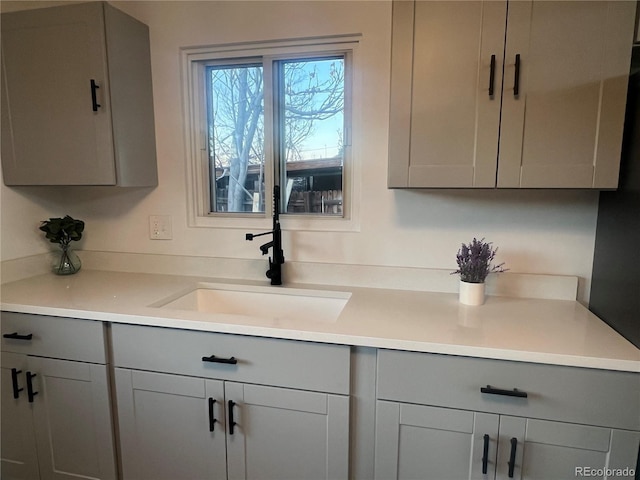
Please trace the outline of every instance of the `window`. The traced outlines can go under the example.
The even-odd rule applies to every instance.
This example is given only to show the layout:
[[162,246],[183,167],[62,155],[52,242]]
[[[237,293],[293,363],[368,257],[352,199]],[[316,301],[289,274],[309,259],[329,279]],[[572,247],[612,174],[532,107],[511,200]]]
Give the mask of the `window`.
[[265,163],[264,140],[264,102],[263,69],[261,64],[247,64],[227,66],[208,66],[205,70],[205,95],[207,99],[207,132],[210,182],[211,188],[210,211],[221,212],[264,212],[264,171]]
[[342,216],[342,207],[345,116],[345,55],[341,56],[277,62],[279,111],[278,129],[281,137],[279,144],[282,154],[278,156],[280,172],[280,185],[286,187],[283,203],[285,213],[316,213]]
[[215,223],[198,221],[203,218],[266,217],[272,215],[273,201],[271,193],[275,184],[280,186],[281,214],[318,218],[350,219],[353,212],[351,207],[352,167],[350,151],[352,99],[352,57],[355,40],[339,38],[337,42],[329,42],[325,39],[316,46],[312,40],[257,45],[251,48],[233,45],[185,50],[184,60],[187,83],[188,134],[192,141],[190,153],[192,170],[191,187],[194,225],[229,225],[222,220]]

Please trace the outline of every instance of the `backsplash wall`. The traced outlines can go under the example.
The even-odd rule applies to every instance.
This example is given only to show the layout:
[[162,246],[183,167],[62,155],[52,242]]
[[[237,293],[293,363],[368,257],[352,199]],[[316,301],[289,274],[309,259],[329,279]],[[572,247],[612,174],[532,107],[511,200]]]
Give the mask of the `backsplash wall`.
[[[391,23],[391,2],[376,1],[302,2],[129,1],[112,3],[150,26],[159,181],[156,189],[120,189],[104,187],[16,188],[0,187],[2,207],[1,260],[9,260],[48,251],[49,246],[37,229],[40,219],[67,214],[85,220],[88,229],[80,247],[85,250],[252,259],[261,257],[256,244],[244,241],[245,229],[193,228],[187,226],[186,168],[180,57],[180,47],[339,34],[362,34],[358,49],[359,79],[354,88],[360,89],[361,112],[355,112],[354,155],[360,166],[359,214],[357,231],[333,232],[288,231],[283,218],[285,256],[290,261],[454,269],[458,245],[476,236],[485,237],[499,247],[498,259],[515,272],[580,276],[578,299],[587,303],[593,257],[598,193],[589,191],[394,191],[386,189]],[[173,240],[149,240],[148,216],[172,215]],[[24,2],[2,2],[2,11],[24,8]]]

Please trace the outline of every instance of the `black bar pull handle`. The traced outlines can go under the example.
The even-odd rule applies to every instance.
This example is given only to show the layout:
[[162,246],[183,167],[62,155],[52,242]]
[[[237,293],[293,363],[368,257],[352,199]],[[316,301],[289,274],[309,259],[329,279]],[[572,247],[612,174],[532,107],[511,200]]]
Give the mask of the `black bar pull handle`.
[[498,395],[508,396],[522,398],[527,398],[528,396],[527,392],[519,390],[515,388],[512,390],[507,390],[495,388],[488,385],[485,387],[481,387],[480,391],[483,393]]
[[490,71],[489,86],[488,93],[490,97],[494,97],[495,74],[496,60],[496,55],[494,54],[492,55],[491,56]]
[[24,390],[24,388],[19,388],[18,380],[18,376],[22,371],[15,368],[11,368],[11,373],[13,392],[13,398],[18,400],[19,396],[19,392]]
[[237,404],[231,400],[229,400],[228,403],[228,408],[229,430],[229,434],[232,435],[234,434],[234,428],[236,424],[235,420],[234,422],[233,407]]
[[17,332],[7,334],[3,334],[3,338],[10,339],[19,340],[23,340],[27,341],[32,339],[33,335],[33,334],[22,335],[17,333]]
[[214,432],[214,428],[215,424],[217,421],[214,416],[214,405],[217,401],[215,399],[210,397],[208,400],[209,425],[209,430],[210,432]]
[[94,79],[91,79],[90,82],[91,87],[92,107],[92,111],[96,113],[101,106],[97,101],[97,91],[100,87],[99,86]]
[[32,379],[38,375],[32,373],[29,371],[27,371],[26,374],[28,399],[29,403],[33,403],[35,395],[37,395],[39,392],[33,390],[33,388]]
[[508,477],[513,479],[514,475],[515,463],[517,444],[517,438],[513,437],[510,441],[511,443],[510,458],[508,464]]
[[230,364],[237,364],[237,360],[235,357],[225,358],[216,357],[215,355],[210,355],[212,356],[206,357],[207,356],[202,357],[202,361],[205,362],[217,363]]
[[515,59],[515,63],[514,84],[514,96],[518,97],[519,93],[520,77],[520,54],[516,54]]
[[488,455],[490,438],[488,434],[483,435],[483,443],[484,441],[483,447],[482,468],[482,472],[483,474],[487,474],[488,464]]

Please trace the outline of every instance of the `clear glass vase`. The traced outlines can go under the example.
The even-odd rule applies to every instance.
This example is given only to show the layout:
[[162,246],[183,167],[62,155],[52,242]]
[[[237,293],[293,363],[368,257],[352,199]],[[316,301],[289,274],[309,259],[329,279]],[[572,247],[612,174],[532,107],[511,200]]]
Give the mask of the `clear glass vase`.
[[81,261],[77,254],[67,245],[60,244],[60,252],[54,254],[52,264],[52,272],[58,275],[68,275],[77,273],[81,267]]

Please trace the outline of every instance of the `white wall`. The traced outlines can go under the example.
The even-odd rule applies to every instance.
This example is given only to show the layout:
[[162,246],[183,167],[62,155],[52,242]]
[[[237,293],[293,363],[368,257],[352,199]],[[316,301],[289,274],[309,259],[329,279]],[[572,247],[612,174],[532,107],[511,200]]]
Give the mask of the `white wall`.
[[[244,241],[244,230],[195,228],[187,227],[186,174],[179,47],[336,34],[362,33],[359,55],[362,107],[359,132],[355,137],[354,151],[361,163],[360,232],[284,232],[284,247],[287,260],[354,264],[454,268],[458,244],[483,236],[499,247],[499,259],[515,272],[573,275],[581,277],[579,298],[586,302],[592,267],[597,209],[597,192],[563,191],[393,191],[386,189],[391,6],[385,1],[326,1],[190,2],[149,1],[113,3],[150,26],[158,156],[159,185],[156,189],[66,188],[1,188],[2,212],[2,260],[7,260],[45,251],[49,248],[37,231],[38,222],[50,215],[70,214],[86,221],[87,231],[81,247],[88,250],[245,258],[259,258],[257,245]],[[148,215],[169,214],[173,219],[173,241],[151,241],[148,235]],[[3,2],[5,11],[13,2]]]

